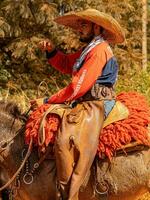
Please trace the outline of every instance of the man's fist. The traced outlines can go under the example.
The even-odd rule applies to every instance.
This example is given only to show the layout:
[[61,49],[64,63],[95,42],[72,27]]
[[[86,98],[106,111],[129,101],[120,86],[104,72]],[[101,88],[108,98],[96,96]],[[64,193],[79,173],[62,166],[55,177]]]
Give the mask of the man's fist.
[[48,40],[44,40],[38,43],[40,44],[38,44],[39,48],[43,51],[47,51],[46,50],[49,52],[53,51],[55,48],[55,46],[52,41]]

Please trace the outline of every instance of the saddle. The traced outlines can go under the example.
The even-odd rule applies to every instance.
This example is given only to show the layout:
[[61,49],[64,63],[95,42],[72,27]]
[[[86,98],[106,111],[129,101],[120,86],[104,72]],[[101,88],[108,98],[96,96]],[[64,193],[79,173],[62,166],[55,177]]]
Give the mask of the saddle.
[[[55,114],[59,116],[61,119],[63,116],[66,108],[67,109],[72,109],[68,106],[70,105],[60,104],[52,104],[49,108],[44,114],[41,121],[39,129],[38,140],[38,141],[41,146],[43,142],[44,144],[45,136],[45,124],[46,118],[48,114]],[[103,127],[104,128],[109,125],[120,120],[122,120],[128,117],[129,113],[128,108],[122,103],[118,101],[117,101],[115,105],[112,110],[107,117],[104,122]],[[73,118],[77,118],[79,116],[75,116],[77,117],[73,117]],[[79,119],[75,119],[77,120]]]
[[[103,127],[104,128],[113,123],[124,119],[128,118],[129,114],[129,110],[128,109],[124,104],[119,101],[118,100],[112,110],[107,117],[104,122]],[[59,115],[60,119],[61,117],[62,119],[65,109],[69,107],[68,106],[63,104],[53,104],[55,105],[51,105],[49,109],[46,112],[43,117],[41,121],[39,132],[39,140],[41,144],[44,139],[45,139],[44,134],[44,127],[46,116],[50,113],[56,114]],[[144,144],[140,144],[142,143],[137,141],[126,145],[124,145],[120,148],[117,149],[116,154],[121,154],[127,152],[131,152],[137,150],[142,150],[145,146]],[[102,159],[104,159],[107,157],[104,155],[103,154]],[[150,127],[148,127],[149,131],[150,134]],[[54,159],[52,155],[52,157],[51,156],[49,157]],[[150,139],[150,135],[149,133],[149,137]],[[51,147],[50,148],[47,149],[51,149]],[[51,151],[53,150],[49,150]],[[53,154],[49,154],[51,155]]]

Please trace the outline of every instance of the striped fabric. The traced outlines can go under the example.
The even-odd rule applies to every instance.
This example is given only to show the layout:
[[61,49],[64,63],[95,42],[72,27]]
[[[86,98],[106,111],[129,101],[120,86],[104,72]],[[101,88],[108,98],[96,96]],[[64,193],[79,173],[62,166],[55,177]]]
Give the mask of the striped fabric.
[[78,71],[81,67],[84,60],[88,53],[97,45],[102,43],[103,41],[104,43],[104,39],[100,36],[96,36],[88,45],[81,54],[79,58],[79,60],[78,58],[73,66],[73,72]]

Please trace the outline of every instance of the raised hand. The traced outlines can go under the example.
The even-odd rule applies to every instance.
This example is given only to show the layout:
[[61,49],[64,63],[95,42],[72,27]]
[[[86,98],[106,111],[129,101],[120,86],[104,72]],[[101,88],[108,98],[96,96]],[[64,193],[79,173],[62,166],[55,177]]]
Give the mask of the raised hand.
[[39,42],[38,46],[42,51],[46,51],[50,52],[54,50],[55,48],[55,46],[52,41],[48,40],[44,40],[40,42]]

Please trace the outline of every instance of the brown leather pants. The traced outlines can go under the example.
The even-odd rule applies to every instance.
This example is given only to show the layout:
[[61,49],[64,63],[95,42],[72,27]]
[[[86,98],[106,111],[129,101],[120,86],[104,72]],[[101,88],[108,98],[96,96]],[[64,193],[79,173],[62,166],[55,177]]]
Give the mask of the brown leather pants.
[[60,193],[63,200],[78,200],[78,195],[80,187],[83,183],[85,178],[89,171],[94,159],[99,141],[99,135],[102,128],[103,123],[104,119],[104,110],[103,101],[87,101],[79,104],[74,108],[65,110],[61,125],[56,138],[55,146],[57,173],[58,184]]

